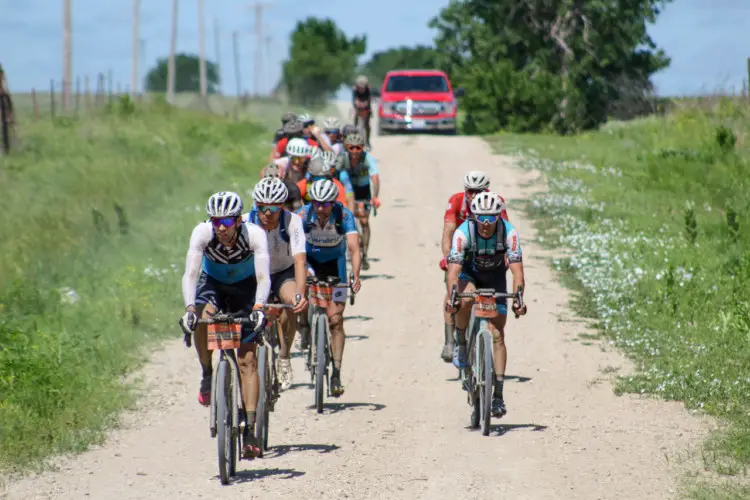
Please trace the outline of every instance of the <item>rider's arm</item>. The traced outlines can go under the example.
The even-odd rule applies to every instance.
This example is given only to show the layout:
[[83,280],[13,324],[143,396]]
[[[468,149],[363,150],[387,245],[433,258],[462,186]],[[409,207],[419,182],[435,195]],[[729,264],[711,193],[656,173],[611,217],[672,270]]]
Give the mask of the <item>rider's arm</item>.
[[351,256],[351,266],[355,281],[359,281],[361,266],[361,257],[359,239],[359,233],[358,233],[352,212],[347,209],[344,209],[342,224],[346,237],[347,246]]
[[373,156],[366,152],[365,160],[368,170],[368,174],[370,178],[371,184],[371,191],[373,198],[379,198],[379,189],[380,185],[379,178],[379,173],[376,161]]
[[520,239],[518,232],[510,223],[504,222],[506,229],[506,238],[507,256],[509,267],[513,277],[513,287],[511,292],[515,293],[520,286],[523,292],[525,289],[525,281],[522,255],[522,251]]
[[191,235],[189,246],[186,258],[185,269],[182,279],[182,291],[185,308],[194,307],[196,292],[196,288],[201,269],[201,266],[205,248],[212,237],[212,229],[209,223],[201,223],[195,227]]
[[270,256],[268,246],[267,236],[265,232],[261,227],[248,223],[243,224],[247,228],[250,247],[254,253],[254,262],[256,283],[255,306],[261,306],[266,304],[271,289],[270,270]]
[[[509,218],[507,213],[507,209],[504,208],[500,215],[503,220],[508,221],[509,221]],[[505,207],[506,203],[503,197],[498,195],[498,196]]]
[[288,227],[288,231],[290,242],[290,250],[294,260],[294,268],[296,289],[296,293],[304,297],[306,290],[307,263],[306,258],[306,242],[302,222],[302,218],[296,214],[291,214],[290,221]]
[[443,257],[447,258],[450,253],[452,245],[452,239],[457,227],[456,221],[450,221],[446,220],[444,223],[441,246]]
[[469,226],[465,223],[454,232],[450,250],[448,257],[447,275],[446,280],[447,293],[450,295],[453,286],[458,283],[459,276],[463,263],[468,240],[467,233],[463,230]]
[[346,205],[350,211],[354,211],[354,203],[355,205],[354,197],[354,193],[353,186],[347,171],[343,170],[339,176],[339,180],[345,189],[346,197]]

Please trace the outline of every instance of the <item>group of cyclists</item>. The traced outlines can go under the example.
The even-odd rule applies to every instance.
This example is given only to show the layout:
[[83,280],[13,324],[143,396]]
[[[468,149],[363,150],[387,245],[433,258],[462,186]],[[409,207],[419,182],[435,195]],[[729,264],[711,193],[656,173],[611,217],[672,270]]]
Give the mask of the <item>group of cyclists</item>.
[[[212,194],[206,205],[207,220],[196,225],[190,238],[182,284],[185,311],[179,323],[186,335],[193,335],[202,371],[198,401],[208,407],[211,399],[212,360],[207,345],[207,328],[197,320],[222,312],[247,311],[251,321],[242,330],[243,342],[238,352],[244,414],[243,457],[256,458],[261,452],[252,432],[259,393],[255,338],[265,325],[264,307],[271,297],[294,308],[282,314],[278,371],[282,391],[290,388],[294,379],[289,356],[297,331],[300,335],[299,349],[307,350],[310,340],[310,327],[307,323],[307,275],[324,279],[335,277],[341,284],[335,288],[327,314],[330,326],[333,368],[330,383],[331,394],[337,398],[344,393],[341,374],[345,337],[343,317],[349,288],[355,294],[361,289],[360,270],[368,268],[367,254],[370,238],[369,215],[372,207],[379,207],[380,180],[377,166],[357,128],[350,124],[342,127],[337,117],[327,116],[319,128],[312,116],[285,113],[268,162],[254,188],[252,208],[247,211],[240,195],[229,191]],[[445,271],[444,342],[441,358],[460,368],[467,366],[466,332],[472,305],[470,299],[451,304],[450,292],[455,284],[460,293],[487,286],[505,292],[507,269],[513,274],[513,291],[525,286],[520,240],[516,229],[510,224],[503,197],[490,191],[490,181],[485,173],[473,170],[464,176],[464,190],[451,196],[445,213],[440,268]],[[504,340],[507,306],[504,300],[497,305],[499,316],[490,322],[494,340],[495,379],[492,412],[497,418],[506,414],[503,386],[507,355]],[[526,313],[526,307],[514,302],[512,309],[516,317]],[[350,259],[352,280],[348,282],[347,263]]]

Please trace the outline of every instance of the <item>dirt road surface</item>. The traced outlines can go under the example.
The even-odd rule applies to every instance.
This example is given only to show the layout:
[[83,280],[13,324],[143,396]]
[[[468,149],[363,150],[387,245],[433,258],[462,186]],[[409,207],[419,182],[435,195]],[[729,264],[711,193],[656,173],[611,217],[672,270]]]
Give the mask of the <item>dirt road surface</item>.
[[[382,178],[382,208],[373,222],[372,263],[354,307],[346,307],[347,339],[342,375],[346,393],[339,399],[328,399],[324,415],[315,414],[309,377],[295,348],[293,389],[283,394],[271,419],[270,439],[273,448],[264,459],[239,462],[239,475],[228,487],[218,481],[216,442],[208,433],[208,411],[195,402],[200,372],[194,351],[176,339],[167,343],[143,371],[145,393],[138,410],[125,415],[123,428],[111,434],[104,446],[62,462],[59,470],[11,483],[7,496],[13,499],[53,498],[58,499],[339,498],[360,499],[660,499],[676,497],[675,454],[703,438],[707,423],[688,414],[680,404],[613,394],[606,371],[629,369],[621,356],[600,345],[585,346],[571,340],[584,331],[584,323],[559,320],[573,317],[566,305],[569,295],[557,282],[546,262],[550,255],[535,244],[535,229],[513,201],[525,197],[532,174],[513,168],[511,158],[492,155],[487,143],[470,137],[397,136],[373,138]],[[460,190],[463,173],[470,169],[485,169],[508,201],[510,217],[520,232],[525,255],[529,315],[508,321],[509,378],[505,388],[508,416],[494,420],[493,432],[487,437],[467,429],[469,409],[452,366],[439,359],[443,333],[442,320],[443,276],[438,267],[442,218],[450,194]]]

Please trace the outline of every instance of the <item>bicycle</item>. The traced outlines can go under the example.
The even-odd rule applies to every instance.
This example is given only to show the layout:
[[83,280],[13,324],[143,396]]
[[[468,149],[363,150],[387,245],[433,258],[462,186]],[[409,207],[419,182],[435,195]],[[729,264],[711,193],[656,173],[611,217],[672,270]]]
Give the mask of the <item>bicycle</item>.
[[523,308],[523,296],[521,287],[514,293],[498,293],[492,288],[480,288],[471,292],[457,293],[457,286],[453,285],[450,298],[450,303],[455,305],[457,300],[461,298],[474,298],[469,323],[465,332],[467,342],[469,367],[459,369],[462,385],[467,391],[468,404],[472,407],[470,419],[470,428],[475,429],[481,426],[483,435],[488,436],[490,431],[491,411],[495,376],[494,371],[494,360],[493,337],[489,327],[490,320],[498,315],[496,299],[515,299]]
[[[222,484],[228,484],[230,477],[236,475],[237,454],[241,455],[241,430],[245,427],[240,425],[240,411],[244,411],[241,394],[241,383],[235,350],[241,346],[241,331],[243,325],[255,325],[244,312],[226,314],[219,312],[212,317],[199,319],[198,324],[207,324],[207,346],[209,351],[219,351],[218,367],[213,371],[211,385],[210,418],[209,423],[211,438],[217,438],[219,474]],[[185,333],[185,345],[191,347],[190,335]]]
[[254,434],[257,442],[261,444],[259,457],[262,458],[268,449],[269,413],[273,411],[280,396],[279,383],[277,369],[277,362],[279,351],[279,332],[278,321],[282,309],[291,309],[295,306],[288,304],[272,303],[264,306],[264,312],[267,320],[265,328],[254,340],[258,342],[257,359],[257,368],[260,386],[258,401],[256,409],[256,420]]
[[[318,414],[323,413],[323,393],[324,385],[327,389],[327,394],[330,398],[330,385],[328,373],[328,366],[333,360],[331,348],[330,328],[328,324],[327,309],[332,300],[334,287],[341,287],[341,282],[338,277],[329,277],[325,280],[321,280],[314,276],[308,276],[307,281],[310,306],[308,310],[308,321],[311,337],[305,361],[307,370],[311,373],[311,381],[314,385],[314,402]],[[351,288],[353,281],[353,274],[350,274],[347,288]],[[350,305],[354,304],[354,292],[349,297]]]

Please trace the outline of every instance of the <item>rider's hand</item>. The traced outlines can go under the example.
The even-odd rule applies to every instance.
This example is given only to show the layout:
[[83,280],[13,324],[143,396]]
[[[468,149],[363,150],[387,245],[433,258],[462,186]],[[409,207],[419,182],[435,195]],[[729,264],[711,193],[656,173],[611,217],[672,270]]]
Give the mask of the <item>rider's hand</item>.
[[184,313],[183,317],[179,320],[179,324],[185,335],[188,335],[192,334],[197,324],[198,318],[193,309],[189,309]]
[[449,313],[449,314],[453,314],[457,312],[459,308],[455,307],[448,299],[445,304],[445,311]]
[[306,298],[303,294],[298,294],[296,298],[298,298],[294,305],[293,312],[296,313],[300,313],[306,309],[308,304],[308,302]]
[[360,291],[361,287],[361,282],[359,276],[355,277],[352,283],[351,282],[351,287],[352,293],[356,294]]
[[517,318],[523,315],[526,315],[527,311],[527,307],[525,303],[523,306],[524,307],[520,307],[518,303],[514,301],[512,305],[512,309],[514,313],[516,318]]
[[446,271],[447,271],[447,257],[443,257],[440,261],[439,265],[441,270]]
[[372,205],[376,208],[380,208],[381,204],[379,197],[375,197],[370,200],[371,205]]
[[265,315],[262,310],[253,310],[249,316],[250,321],[254,331],[256,332],[262,330],[266,325],[266,319]]

